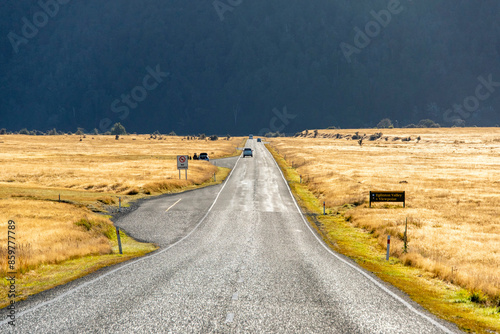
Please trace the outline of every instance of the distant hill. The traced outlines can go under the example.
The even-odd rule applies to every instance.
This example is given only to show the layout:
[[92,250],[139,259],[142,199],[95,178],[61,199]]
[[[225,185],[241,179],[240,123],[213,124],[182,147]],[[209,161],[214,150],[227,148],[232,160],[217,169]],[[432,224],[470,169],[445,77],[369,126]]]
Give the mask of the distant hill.
[[431,119],[442,125],[452,125],[459,118],[468,125],[494,125],[500,123],[500,56],[500,2],[493,0],[400,0],[316,0],[312,1],[284,0],[216,0],[136,0],[80,1],[60,0],[22,1],[3,2],[0,7],[0,126],[13,130],[24,128],[74,130],[78,127],[104,130],[119,121],[131,132],[174,131],[179,134],[198,133],[241,133],[275,131],[291,133],[308,128],[375,126],[384,117],[400,125]]

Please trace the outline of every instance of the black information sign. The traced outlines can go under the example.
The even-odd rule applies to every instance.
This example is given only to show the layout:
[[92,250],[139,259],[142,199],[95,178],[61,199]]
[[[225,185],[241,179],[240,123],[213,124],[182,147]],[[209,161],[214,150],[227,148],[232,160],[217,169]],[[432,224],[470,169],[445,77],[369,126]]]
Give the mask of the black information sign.
[[370,208],[372,202],[403,202],[403,207],[405,207],[405,192],[403,191],[381,191],[373,192],[375,191],[370,191]]

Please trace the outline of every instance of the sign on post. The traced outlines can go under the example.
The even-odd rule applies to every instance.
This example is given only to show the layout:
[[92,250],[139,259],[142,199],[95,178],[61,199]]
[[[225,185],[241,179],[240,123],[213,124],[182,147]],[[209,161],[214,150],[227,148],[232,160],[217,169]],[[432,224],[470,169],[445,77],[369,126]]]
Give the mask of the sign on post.
[[177,158],[177,168],[180,169],[188,169],[188,156],[186,155],[178,155]]
[[187,181],[188,160],[188,156],[186,155],[178,155],[177,158],[177,167],[179,171],[179,179],[181,179],[181,172],[180,172],[182,169],[185,170],[185,176]]
[[370,191],[370,208],[372,202],[401,202],[403,203],[403,207],[405,207],[405,192],[403,191],[378,191],[376,192]]

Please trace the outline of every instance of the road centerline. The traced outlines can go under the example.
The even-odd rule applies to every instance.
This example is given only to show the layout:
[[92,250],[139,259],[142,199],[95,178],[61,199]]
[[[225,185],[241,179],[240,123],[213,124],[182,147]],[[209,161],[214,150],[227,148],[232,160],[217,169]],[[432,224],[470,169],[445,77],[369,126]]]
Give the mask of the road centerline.
[[180,202],[182,199],[181,197],[179,200],[178,200],[168,208],[165,212],[167,212]]
[[226,317],[225,323],[228,324],[233,322],[234,318],[234,313],[228,313]]

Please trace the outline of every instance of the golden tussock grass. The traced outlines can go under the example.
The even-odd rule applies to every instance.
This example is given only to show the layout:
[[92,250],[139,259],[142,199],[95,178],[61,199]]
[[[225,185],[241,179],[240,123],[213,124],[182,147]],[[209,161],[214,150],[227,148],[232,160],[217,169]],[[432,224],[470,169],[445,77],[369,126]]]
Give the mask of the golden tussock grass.
[[[486,294],[489,303],[500,303],[500,218],[498,214],[500,203],[500,128],[446,128],[440,129],[320,130],[316,139],[311,131],[306,138],[277,138],[271,140],[273,146],[289,163],[294,165],[308,187],[334,214],[344,203],[355,204],[345,214],[352,225],[369,231],[377,238],[380,246],[385,247],[388,233],[392,236],[391,255],[398,257],[406,264],[427,270],[438,278],[457,284],[473,292]],[[368,207],[368,193],[375,190],[384,191],[406,191],[406,210],[399,205],[386,205],[374,202],[372,209]],[[408,254],[403,254],[403,237],[406,219],[408,219]],[[367,135],[360,146],[358,140],[349,139],[356,131],[360,136]],[[371,142],[367,137],[376,132],[383,132],[383,137]],[[411,138],[407,142],[396,138]]]
[[[166,137],[162,140],[152,140],[147,136],[122,136],[120,140],[115,140],[114,136],[88,136],[80,142],[79,136],[34,136],[10,135],[0,137],[0,162],[2,166],[0,173],[0,185],[19,186],[34,188],[44,187],[49,188],[61,188],[97,192],[134,195],[146,191],[159,188],[154,184],[169,184],[168,189],[172,189],[185,186],[186,182],[179,182],[175,156],[183,154],[192,156],[194,153],[207,152],[211,158],[229,156],[236,153],[236,147],[240,143],[239,139],[211,141],[201,140],[185,140],[181,137]],[[207,180],[217,171],[216,167],[204,161],[191,160],[188,175],[188,184],[200,184]]]
[[12,219],[15,223],[16,262],[16,269],[18,273],[23,274],[42,265],[59,263],[67,260],[90,255],[110,254],[112,252],[109,240],[114,232],[113,226],[109,219],[94,214],[87,209],[64,203],[12,198],[10,199],[0,199],[0,231],[6,232],[0,234],[0,275],[4,275],[8,271],[7,264],[7,222]]

